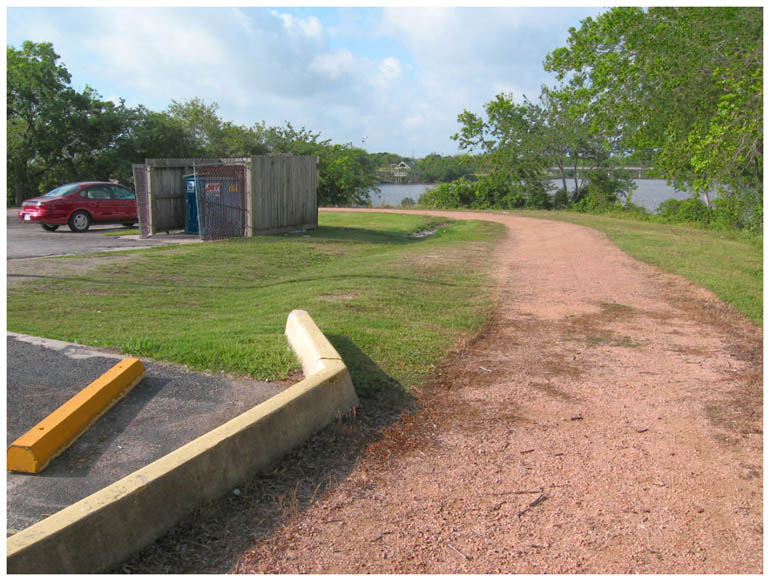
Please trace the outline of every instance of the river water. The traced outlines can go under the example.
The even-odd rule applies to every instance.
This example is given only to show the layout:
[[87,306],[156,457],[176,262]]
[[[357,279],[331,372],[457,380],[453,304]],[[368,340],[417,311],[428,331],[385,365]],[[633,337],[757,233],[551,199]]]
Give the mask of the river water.
[[[640,179],[633,180],[636,187],[631,197],[631,202],[637,205],[645,207],[649,212],[655,212],[662,202],[672,198],[682,200],[687,199],[693,195],[689,192],[680,191],[667,184],[665,180],[657,179]],[[384,205],[400,206],[403,199],[408,197],[417,202],[423,193],[436,185],[434,184],[378,184],[379,192],[372,190],[371,199],[373,207],[380,207]],[[553,180],[555,188],[561,187],[561,180]]]

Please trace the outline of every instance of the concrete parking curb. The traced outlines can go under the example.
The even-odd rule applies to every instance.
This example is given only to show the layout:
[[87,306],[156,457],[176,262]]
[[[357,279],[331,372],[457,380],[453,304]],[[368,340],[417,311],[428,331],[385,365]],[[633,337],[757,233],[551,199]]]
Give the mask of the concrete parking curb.
[[38,473],[46,467],[50,461],[69,447],[100,417],[129,392],[145,377],[146,372],[141,360],[133,358],[125,358],[58,408],[11,444],[7,451],[7,470],[29,473]]
[[302,362],[303,370],[313,371],[301,381],[239,416],[117,482],[10,537],[7,541],[7,573],[91,573],[107,570],[154,540],[201,504],[220,497],[267,468],[292,448],[343,413],[359,404],[347,367],[306,312],[293,310],[288,317],[286,331],[288,341]]

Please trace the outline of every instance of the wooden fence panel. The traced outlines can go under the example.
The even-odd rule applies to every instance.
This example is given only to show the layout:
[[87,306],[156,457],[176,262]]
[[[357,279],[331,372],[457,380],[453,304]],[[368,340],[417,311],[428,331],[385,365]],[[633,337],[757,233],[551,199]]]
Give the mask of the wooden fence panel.
[[142,238],[146,238],[152,235],[151,224],[150,206],[146,166],[143,164],[132,164],[137,205],[137,212],[140,229],[140,234]]
[[174,230],[185,227],[185,196],[184,181],[185,167],[150,167],[150,174],[153,232]]
[[317,227],[318,158],[314,156],[269,155],[253,157],[251,182],[252,190],[252,202],[251,225],[253,233],[279,232],[294,229],[309,229]]

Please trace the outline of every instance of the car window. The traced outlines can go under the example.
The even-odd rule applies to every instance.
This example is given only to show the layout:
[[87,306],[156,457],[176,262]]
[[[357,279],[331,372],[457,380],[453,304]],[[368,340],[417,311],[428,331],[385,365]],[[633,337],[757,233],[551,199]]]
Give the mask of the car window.
[[77,191],[80,186],[79,184],[66,184],[58,187],[50,191],[43,196],[45,197],[60,197]]
[[113,193],[113,197],[117,199],[134,200],[136,199],[135,193],[125,188],[118,186],[111,186],[112,191]]
[[91,186],[84,191],[84,197],[88,199],[110,199],[111,195],[108,189],[104,186]]

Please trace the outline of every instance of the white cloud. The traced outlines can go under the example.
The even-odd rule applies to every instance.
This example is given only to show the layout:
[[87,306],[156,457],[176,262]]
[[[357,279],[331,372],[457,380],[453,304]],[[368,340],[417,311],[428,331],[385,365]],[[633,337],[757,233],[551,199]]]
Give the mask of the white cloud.
[[125,86],[129,84],[151,95],[168,95],[169,101],[205,79],[207,71],[218,68],[225,74],[229,73],[227,64],[230,60],[226,40],[193,13],[187,14],[183,11],[156,10],[148,19],[140,10],[126,9],[100,10],[93,15],[98,18],[99,26],[78,37],[82,49],[100,53],[101,74],[114,77],[116,82]]
[[318,54],[311,62],[309,66],[310,70],[324,75],[333,80],[338,80],[341,76],[354,72],[355,68],[355,62],[352,53],[348,50],[342,50],[334,52]]
[[396,58],[391,57],[387,57],[379,63],[378,70],[379,74],[376,83],[379,86],[385,86],[393,82],[398,80],[402,77],[403,71],[401,64]]
[[254,33],[254,24],[251,18],[242,10],[236,7],[231,8],[231,14],[234,19],[242,28],[246,33]]
[[299,35],[310,39],[321,40],[323,33],[323,27],[320,21],[317,17],[311,15],[304,19],[298,18],[288,13],[280,13],[276,11],[270,11],[276,16],[282,20],[284,28],[292,35]]

